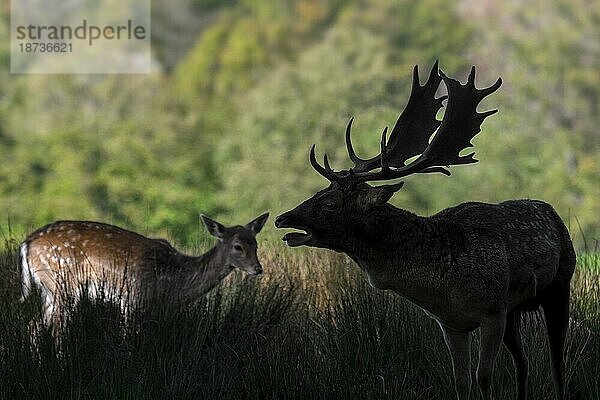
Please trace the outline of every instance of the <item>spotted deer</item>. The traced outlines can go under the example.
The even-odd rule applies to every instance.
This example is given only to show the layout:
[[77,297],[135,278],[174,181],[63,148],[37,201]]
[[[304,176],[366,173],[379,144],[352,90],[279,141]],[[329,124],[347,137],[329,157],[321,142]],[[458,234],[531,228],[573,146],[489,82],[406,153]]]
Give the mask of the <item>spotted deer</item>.
[[[421,86],[416,66],[414,70],[411,96],[387,140],[387,128],[383,131],[379,155],[366,160],[357,157],[351,142],[351,119],[346,130],[346,147],[355,167],[334,172],[325,154],[323,166],[316,161],[314,144],[309,156],[312,167],[330,182],[329,186],[276,219],[275,225],[280,228],[292,228],[304,231],[287,233],[282,239],[290,246],[312,246],[345,253],[365,271],[372,286],[397,293],[424,309],[439,324],[452,359],[456,393],[459,400],[468,399],[470,390],[470,333],[479,327],[481,336],[476,379],[484,399],[492,399],[491,379],[496,358],[503,342],[512,356],[516,372],[517,399],[525,400],[528,365],[518,326],[523,312],[543,308],[548,335],[556,399],[565,398],[563,352],[569,317],[570,282],[575,266],[575,252],[567,229],[553,208],[540,200],[512,200],[497,204],[470,202],[451,207],[429,217],[423,217],[386,203],[404,182],[373,186],[366,182],[394,180],[418,173],[439,173],[450,175],[448,166],[475,163],[474,154],[461,155],[481,129],[483,120],[497,111],[477,112],[477,105],[501,86],[501,79],[491,86],[483,89],[475,88],[475,66],[464,85],[440,72],[436,62],[425,85]],[[447,96],[436,99],[435,95],[442,80],[447,89]],[[438,121],[436,115],[448,98],[443,119]]]
[[256,236],[262,229],[268,217],[267,212],[244,226],[226,227],[204,215],[200,216],[208,232],[218,239],[217,245],[201,256],[191,256],[180,253],[167,240],[149,238],[134,232],[104,223],[84,221],[58,221],[45,226],[30,234],[20,246],[23,300],[32,292],[32,282],[40,289],[44,305],[46,322],[51,323],[57,317],[65,296],[78,297],[82,290],[87,291],[87,295],[93,298],[103,289],[105,296],[113,296],[122,302],[138,301],[142,295],[152,295],[155,291],[172,288],[180,299],[189,300],[206,293],[235,269],[241,270],[251,275],[259,275],[264,271],[257,257]]

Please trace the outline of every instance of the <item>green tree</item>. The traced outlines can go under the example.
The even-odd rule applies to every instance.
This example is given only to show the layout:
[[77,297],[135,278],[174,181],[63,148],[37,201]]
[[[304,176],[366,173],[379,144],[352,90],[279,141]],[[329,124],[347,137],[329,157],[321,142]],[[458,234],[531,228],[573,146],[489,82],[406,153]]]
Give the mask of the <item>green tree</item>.
[[[310,143],[318,143],[320,151],[327,151],[335,163],[347,163],[343,141],[343,129],[351,115],[355,115],[355,142],[363,155],[376,153],[379,134],[384,125],[392,125],[408,96],[412,67],[416,62],[429,69],[436,57],[459,63],[461,50],[466,49],[469,29],[468,23],[458,27],[448,24],[464,34],[446,35],[445,29],[438,29],[419,42],[427,49],[427,39],[433,43],[445,40],[445,46],[433,57],[426,51],[407,52],[405,48],[395,44],[403,34],[408,37],[438,22],[437,14],[427,15],[407,2],[398,7],[392,2],[374,2],[385,6],[372,12],[356,6],[345,9],[339,19],[318,44],[301,53],[295,62],[275,68],[266,79],[240,101],[239,109],[243,111],[232,133],[222,139],[217,163],[224,166],[222,176],[223,181],[222,200],[234,210],[252,205],[253,209],[271,208],[279,211],[309,195],[325,183],[309,166],[307,158]],[[394,17],[412,22],[407,25],[391,23]],[[434,0],[426,3],[430,5],[440,3]],[[388,29],[384,19],[395,29]]]
[[0,167],[2,198],[0,202],[4,211],[13,219],[29,226],[42,224],[54,219],[76,218],[106,220],[147,231],[169,233],[182,241],[191,240],[191,233],[195,232],[198,212],[214,213],[217,206],[213,199],[215,182],[209,155],[210,150],[202,136],[183,121],[177,102],[169,92],[165,79],[159,76],[147,77],[102,76],[97,77],[64,76],[20,78],[10,95],[11,108],[7,111],[11,117],[7,125],[7,143],[3,145],[4,162]]

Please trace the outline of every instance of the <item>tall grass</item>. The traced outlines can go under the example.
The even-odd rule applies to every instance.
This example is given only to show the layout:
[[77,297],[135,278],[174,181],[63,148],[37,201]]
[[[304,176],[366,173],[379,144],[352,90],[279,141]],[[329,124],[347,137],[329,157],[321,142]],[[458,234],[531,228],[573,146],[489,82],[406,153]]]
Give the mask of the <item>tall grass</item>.
[[[450,359],[437,325],[420,310],[398,296],[370,288],[361,273],[347,258],[325,251],[294,251],[266,243],[260,252],[266,274],[257,280],[236,272],[207,295],[193,304],[179,306],[167,299],[156,300],[125,315],[120,308],[103,299],[74,302],[65,311],[59,342],[55,341],[50,330],[43,327],[30,334],[33,319],[40,314],[39,302],[32,299],[22,304],[17,301],[19,295],[17,258],[14,246],[10,246],[0,257],[0,302],[0,398],[15,399],[241,399],[356,399],[455,399]],[[582,257],[573,282],[572,320],[567,347],[567,376],[571,399],[600,399],[598,376],[600,364],[600,294],[599,273],[593,257]],[[553,397],[546,339],[541,315],[534,313],[526,317],[524,325],[525,343],[530,362],[529,399],[544,399]],[[504,349],[497,364],[494,382],[496,399],[514,398],[512,361]],[[479,395],[474,384],[472,398]],[[473,351],[479,343],[475,337]]]

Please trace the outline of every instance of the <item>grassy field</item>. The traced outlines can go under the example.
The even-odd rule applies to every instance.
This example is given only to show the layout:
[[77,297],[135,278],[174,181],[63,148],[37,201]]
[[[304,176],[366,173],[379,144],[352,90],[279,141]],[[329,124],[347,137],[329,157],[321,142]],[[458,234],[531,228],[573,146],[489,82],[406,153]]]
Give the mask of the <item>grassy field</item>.
[[[450,359],[437,325],[420,310],[398,296],[370,288],[360,271],[346,258],[327,251],[289,250],[280,245],[264,243],[260,252],[266,274],[256,280],[236,272],[207,296],[186,307],[177,307],[168,301],[157,301],[143,311],[134,311],[125,316],[109,303],[100,301],[94,304],[84,299],[64,316],[60,345],[55,345],[48,329],[39,329],[32,338],[28,333],[31,318],[40,313],[37,301],[18,303],[19,292],[16,247],[10,244],[0,258],[0,269],[3,277],[0,286],[0,399],[11,399],[387,399],[454,399]],[[567,345],[567,378],[571,399],[600,399],[600,257],[585,254],[580,260],[573,283],[572,321]],[[530,364],[529,399],[547,399],[553,396],[543,319],[535,312],[524,320],[525,344]],[[497,399],[514,399],[512,363],[506,350],[502,350],[496,367],[494,389]],[[478,398],[477,387],[473,385],[472,398]]]

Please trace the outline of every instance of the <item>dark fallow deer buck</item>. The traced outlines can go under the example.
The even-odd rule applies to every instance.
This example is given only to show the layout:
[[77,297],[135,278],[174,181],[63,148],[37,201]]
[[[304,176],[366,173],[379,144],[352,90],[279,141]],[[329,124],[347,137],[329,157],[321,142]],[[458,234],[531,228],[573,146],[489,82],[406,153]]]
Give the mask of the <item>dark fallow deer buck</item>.
[[31,293],[32,283],[38,286],[42,296],[46,322],[50,323],[57,319],[63,298],[78,298],[83,289],[91,299],[101,292],[120,301],[122,307],[128,307],[130,303],[155,294],[160,290],[172,290],[179,300],[192,300],[207,292],[237,268],[251,275],[259,275],[264,271],[257,257],[256,236],[264,226],[269,214],[265,213],[244,226],[226,227],[202,214],[202,219],[209,233],[219,239],[217,244],[205,254],[198,256],[190,256],[180,253],[167,240],[150,238],[115,226],[97,222],[81,221],[58,221],[45,226],[30,234],[20,246],[23,300]]
[[[323,166],[317,162],[313,145],[310,152],[310,162],[314,169],[330,181],[330,185],[293,209],[277,217],[275,224],[280,228],[293,228],[304,232],[287,233],[283,239],[290,246],[313,246],[345,253],[365,271],[372,286],[393,291],[421,307],[438,322],[451,355],[457,396],[461,400],[468,399],[470,390],[470,333],[480,327],[479,361],[476,376],[483,399],[492,399],[491,383],[494,364],[502,342],[515,360],[517,399],[525,400],[528,364],[518,327],[522,312],[543,308],[548,334],[556,399],[565,397],[563,352],[569,317],[570,282],[575,266],[575,253],[567,229],[553,208],[544,202],[532,200],[514,200],[496,204],[470,202],[446,209],[430,217],[421,217],[386,203],[403,183],[372,187],[366,182],[393,180],[417,173],[439,173],[450,175],[447,166],[475,163],[474,154],[460,155],[461,151],[472,146],[471,140],[477,134],[484,119],[498,111],[476,112],[478,104],[501,86],[501,79],[488,88],[476,89],[474,66],[465,85],[439,71],[436,62],[425,85],[421,86],[415,66],[411,95],[405,109],[399,117],[387,140],[387,128],[383,131],[380,154],[370,159],[361,159],[354,152],[350,137],[351,119],[346,131],[346,146],[354,167],[334,172],[325,154]],[[442,80],[447,88],[447,102],[443,120],[437,121],[436,116],[445,98],[434,98]]]

